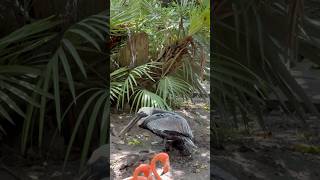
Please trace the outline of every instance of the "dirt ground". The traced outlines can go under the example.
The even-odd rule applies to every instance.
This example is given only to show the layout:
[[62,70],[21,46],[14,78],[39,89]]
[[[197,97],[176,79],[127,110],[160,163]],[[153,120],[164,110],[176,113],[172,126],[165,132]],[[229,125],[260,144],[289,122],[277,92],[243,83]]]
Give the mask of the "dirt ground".
[[[211,149],[211,156],[209,144],[210,139],[209,134],[209,113],[205,104],[201,104],[192,105],[176,110],[180,114],[186,118],[194,132],[195,142],[199,149],[191,158],[187,157],[182,157],[176,152],[169,152],[172,168],[168,176],[177,180],[181,179],[200,180],[204,179],[229,180],[320,180],[320,136],[319,138],[320,127],[319,118],[311,116],[306,120],[310,126],[310,132],[303,132],[300,122],[292,118],[282,115],[280,112],[274,111],[266,117],[267,126],[272,130],[272,136],[265,136],[259,130],[255,129],[248,135],[242,132],[232,133],[228,133],[228,140],[225,144],[223,149]],[[135,127],[128,134],[125,140],[121,140],[114,136],[111,136],[111,173],[112,179],[116,180],[131,176],[134,169],[139,163],[148,163],[152,157],[154,153],[161,151],[163,147],[161,143],[161,139],[145,130]],[[15,180],[19,179],[38,180],[60,180],[77,179],[78,161],[70,163],[65,173],[61,173],[61,166],[62,162],[54,160],[28,160],[24,159],[12,150],[8,149],[4,146],[0,146],[0,180]],[[125,126],[132,115],[111,113],[111,119],[114,126],[114,131],[117,132]],[[311,135],[311,131],[317,133]],[[317,148],[312,150],[312,146]],[[210,159],[212,164],[209,166]]]
[[[320,130],[319,125],[320,125],[318,117],[309,117],[308,122],[310,125],[310,131],[307,132],[302,131],[302,127],[299,121],[283,116],[278,112],[274,112],[265,118],[268,125],[272,130],[272,136],[264,136],[260,131],[253,131],[251,136],[236,134],[226,143],[224,150],[211,149],[211,158],[212,162],[211,173],[211,179],[246,180],[250,179],[253,180],[320,180],[320,139],[319,134]],[[310,132],[314,132],[312,136]]]
[[[202,180],[209,179],[210,171],[209,173],[210,153],[210,123],[209,110],[206,103],[196,103],[198,104],[186,106],[174,111],[186,118],[194,134],[195,138],[194,143],[200,148],[190,157],[183,157],[176,151],[169,152],[171,169],[170,171],[165,177],[169,179],[171,178],[177,180],[181,179],[192,180]],[[112,179],[117,180],[131,176],[135,168],[138,164],[145,163],[149,163],[153,155],[163,150],[162,140],[153,134],[146,130],[139,128],[136,126],[130,131],[124,139],[120,139],[115,136],[111,136],[111,173]],[[133,116],[125,114],[111,114],[111,122],[114,127],[114,132],[116,133],[121,131],[121,130]]]
[[[62,170],[62,166],[63,162],[55,160],[29,160],[24,158],[17,154],[8,154],[1,156],[0,165],[0,180],[75,180],[79,179],[78,171],[79,167],[79,161],[70,162],[64,172]],[[0,147],[3,148],[3,146]]]

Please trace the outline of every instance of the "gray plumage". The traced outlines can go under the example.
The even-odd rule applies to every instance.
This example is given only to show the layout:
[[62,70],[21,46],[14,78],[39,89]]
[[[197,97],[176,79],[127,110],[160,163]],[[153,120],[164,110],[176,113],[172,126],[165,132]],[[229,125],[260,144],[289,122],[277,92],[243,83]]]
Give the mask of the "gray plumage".
[[194,137],[191,129],[186,119],[176,113],[162,110],[155,108],[148,107],[144,107],[139,109],[136,117],[129,123],[127,127],[123,129],[120,133],[120,135],[129,130],[136,122],[140,128],[146,129],[150,131],[158,136],[162,138],[167,142],[167,140],[171,141],[171,144],[176,148],[180,150],[184,151],[188,154],[190,154],[192,149],[196,147],[192,140]]
[[[188,137],[193,138],[193,135],[191,130],[187,122],[184,118],[179,115],[171,113],[159,113],[146,117],[146,118],[141,126],[142,127],[144,127],[153,131],[159,131],[159,133],[171,132],[176,133],[180,133],[176,135],[182,135]],[[170,134],[165,134],[168,135]]]

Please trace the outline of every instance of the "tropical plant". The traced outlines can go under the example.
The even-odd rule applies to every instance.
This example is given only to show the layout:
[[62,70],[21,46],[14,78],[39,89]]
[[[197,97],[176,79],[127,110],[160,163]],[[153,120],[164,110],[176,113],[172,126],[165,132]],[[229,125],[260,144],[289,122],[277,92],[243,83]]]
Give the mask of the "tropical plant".
[[[124,40],[119,42],[113,49],[111,57],[112,63],[112,72],[110,76],[111,82],[111,100],[118,108],[122,108],[126,103],[130,104],[132,110],[137,110],[143,106],[149,106],[170,109],[177,98],[190,98],[194,91],[199,91],[204,95],[204,91],[199,82],[205,77],[208,77],[209,63],[209,46],[210,6],[209,1],[205,1],[199,4],[195,1],[182,1],[179,3],[172,3],[167,6],[163,6],[160,1],[150,1],[146,0],[130,1],[119,1],[115,0],[111,2],[111,29],[115,32],[112,36],[122,36]],[[128,11],[131,17],[121,22],[113,20],[113,17],[124,16]]]
[[[108,116],[108,106],[109,98],[107,69],[105,64],[107,56],[104,45],[105,44],[108,30],[108,21],[109,17],[106,11],[84,19],[66,28],[64,23],[56,17],[51,17],[34,22],[19,29],[4,37],[0,41],[0,96],[1,94],[0,112],[1,118],[5,119],[13,124],[15,123],[11,116],[13,112],[18,114],[24,119],[23,123],[21,147],[21,152],[25,153],[27,147],[29,147],[35,134],[38,138],[38,147],[41,148],[43,143],[44,126],[50,122],[46,121],[46,113],[50,112],[50,108],[49,103],[54,102],[57,132],[61,133],[61,129],[65,121],[70,121],[66,117],[73,105],[81,110],[71,130],[71,135],[65,158],[67,160],[70,153],[75,138],[78,133],[81,124],[87,123],[88,125],[85,131],[85,139],[83,143],[81,160],[83,165],[85,161],[91,142],[93,134],[93,130],[99,122],[100,140],[100,144],[107,144],[108,130],[109,125]],[[5,129],[0,126],[1,133],[5,133]],[[88,118],[85,114],[91,114]],[[67,102],[70,106],[65,107]]]
[[[240,124],[248,126],[248,119],[253,115],[263,129],[267,130],[263,117],[263,112],[266,107],[266,103],[271,99],[277,100],[284,111],[298,118],[307,128],[306,117],[306,112],[310,112],[319,116],[318,112],[311,100],[289,72],[290,67],[285,65],[297,63],[299,54],[307,57],[315,63],[319,64],[319,59],[315,49],[319,49],[318,38],[318,34],[314,33],[319,27],[319,22],[312,20],[303,14],[303,0],[281,1],[277,0],[267,1],[250,1],[218,0],[214,2],[214,23],[213,40],[215,45],[213,55],[214,60],[212,63],[215,68],[212,69],[211,84],[213,91],[212,102],[214,102],[221,115],[221,121],[216,120],[216,123],[224,127],[239,127]],[[289,111],[288,104],[295,110]],[[239,120],[238,114],[241,114],[242,120]]]
[[[1,101],[0,108],[1,118],[13,124],[18,120],[12,116],[20,115],[24,121],[21,136],[21,153],[23,154],[36,143],[41,150],[43,144],[46,125],[50,124],[48,116],[54,116],[58,134],[65,133],[62,128],[66,126],[69,134],[67,150],[65,156],[65,162],[67,162],[78,135],[83,136],[81,157],[81,165],[84,165],[85,160],[94,136],[98,134],[100,144],[108,143],[109,111],[109,78],[105,64],[108,55],[104,46],[107,40],[107,35],[109,31],[112,37],[108,45],[113,43],[113,37],[126,35],[129,30],[133,30],[133,34],[140,29],[144,31],[149,28],[154,33],[158,32],[150,23],[148,28],[143,26],[145,16],[149,23],[154,21],[148,17],[158,18],[160,12],[163,17],[169,17],[161,11],[155,12],[153,6],[157,6],[160,11],[161,5],[155,1],[130,1],[130,6],[114,1],[117,5],[113,6],[111,24],[108,23],[109,15],[105,12],[88,17],[76,23],[60,21],[68,16],[54,16],[40,20],[32,19],[32,23],[26,25],[1,39],[0,44]],[[166,98],[173,98],[168,92],[176,93],[189,92],[195,77],[191,71],[184,73],[174,71],[187,59],[183,58],[171,58],[164,56],[162,62],[154,61],[132,67],[123,66],[123,68],[111,74],[111,97],[115,98],[120,102],[128,99],[133,95],[138,98],[130,99],[132,103],[147,105],[155,105],[165,108],[169,108],[166,102]],[[186,47],[190,48],[191,38],[187,36],[177,36],[178,32],[171,30],[175,28],[170,27],[167,35],[167,42],[162,42],[160,47],[152,46],[156,49],[152,53],[157,54],[162,45],[162,54],[167,55],[164,50],[169,50],[173,41],[184,46],[184,54],[189,54]],[[139,89],[137,85],[141,80],[146,82],[159,81],[164,88],[151,87]],[[154,42],[160,42],[161,37],[151,36],[156,38],[151,38],[150,44],[155,45]],[[161,30],[166,30],[169,23],[159,24]],[[189,62],[182,67],[191,69],[194,65]],[[178,83],[180,88],[172,90],[172,83]],[[176,15],[171,7],[171,18]],[[196,31],[191,32],[189,36],[200,30],[198,25]],[[184,75],[190,82],[181,80]],[[193,58],[200,55],[198,53],[193,53]],[[179,59],[181,64],[172,64]],[[1,126],[1,133],[5,133],[5,129]],[[93,130],[100,126],[98,133]],[[166,18],[158,22],[166,22]],[[162,77],[161,81],[154,77]],[[201,60],[205,59],[202,53]],[[159,71],[162,67],[165,72]],[[198,71],[202,68],[193,68]],[[36,136],[38,141],[33,141]],[[191,6],[185,4],[186,8]],[[170,50],[177,50],[175,47]],[[209,13],[204,13],[206,17]]]

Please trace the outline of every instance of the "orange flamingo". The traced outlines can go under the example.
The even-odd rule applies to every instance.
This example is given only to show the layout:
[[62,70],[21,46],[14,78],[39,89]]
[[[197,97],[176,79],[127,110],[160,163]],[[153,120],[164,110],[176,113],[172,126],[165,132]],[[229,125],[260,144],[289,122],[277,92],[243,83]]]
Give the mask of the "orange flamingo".
[[[123,180],[152,180],[152,178],[150,170],[150,166],[147,164],[142,164],[138,166],[135,170],[132,177],[130,177]],[[143,176],[139,176],[140,173],[142,173],[145,175]]]
[[156,180],[162,180],[162,179],[158,173],[157,174],[156,168],[156,164],[159,160],[163,166],[163,172],[160,174],[162,175],[168,172],[170,169],[169,155],[166,153],[160,153],[156,155],[155,155],[153,159],[152,159],[150,164],[150,168],[156,178]]

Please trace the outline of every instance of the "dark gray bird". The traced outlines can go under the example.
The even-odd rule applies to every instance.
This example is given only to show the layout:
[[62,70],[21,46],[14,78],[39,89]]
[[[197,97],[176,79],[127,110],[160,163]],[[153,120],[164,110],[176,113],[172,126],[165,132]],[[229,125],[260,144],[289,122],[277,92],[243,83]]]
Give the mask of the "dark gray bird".
[[181,151],[185,155],[190,155],[193,149],[198,147],[192,141],[194,137],[192,133],[191,129],[186,120],[181,116],[173,112],[163,110],[151,107],[143,107],[139,109],[136,115],[129,123],[120,133],[119,137],[127,132],[137,123],[139,127],[150,131],[156,135],[164,139],[165,146],[167,151],[167,142],[171,142],[171,146]]

